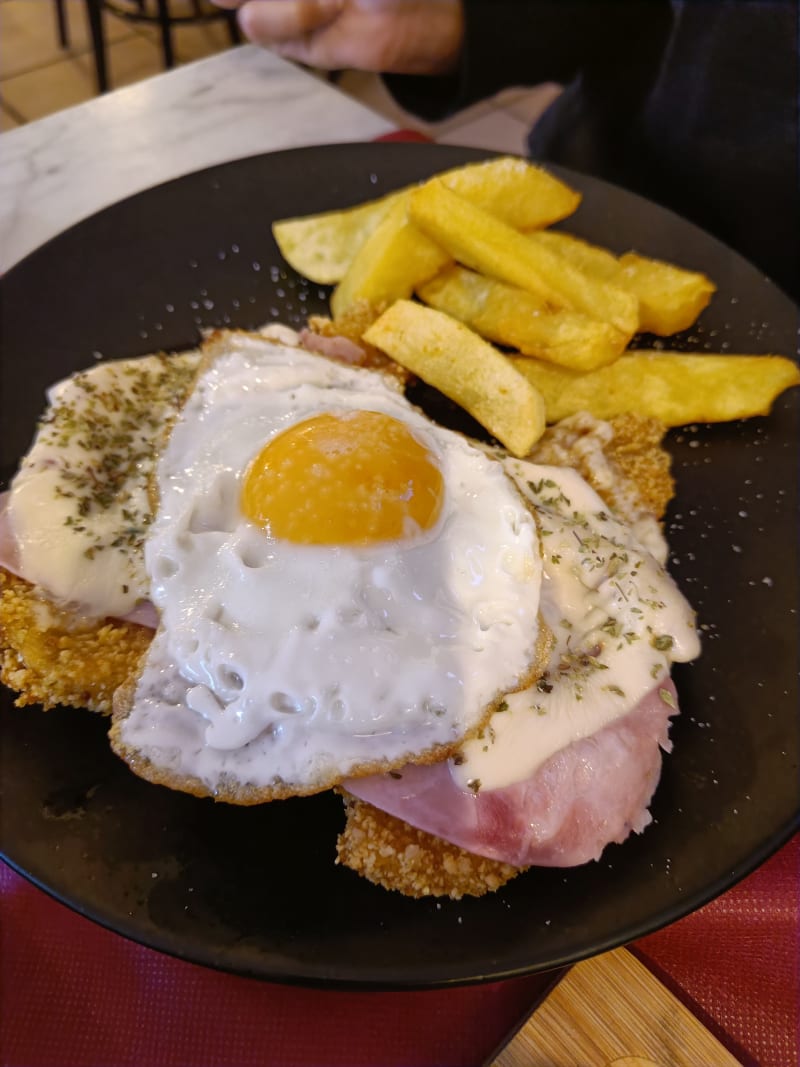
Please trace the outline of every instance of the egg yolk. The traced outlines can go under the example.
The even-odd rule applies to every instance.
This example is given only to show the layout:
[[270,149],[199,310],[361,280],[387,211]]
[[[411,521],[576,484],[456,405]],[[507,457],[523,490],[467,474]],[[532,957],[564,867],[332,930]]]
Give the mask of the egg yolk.
[[390,416],[372,410],[340,414],[324,413],[301,422],[273,438],[252,461],[244,480],[241,503],[245,516],[279,538],[302,544],[357,545],[408,538],[435,525],[442,507],[444,487],[442,475],[431,452],[415,438],[404,423]]

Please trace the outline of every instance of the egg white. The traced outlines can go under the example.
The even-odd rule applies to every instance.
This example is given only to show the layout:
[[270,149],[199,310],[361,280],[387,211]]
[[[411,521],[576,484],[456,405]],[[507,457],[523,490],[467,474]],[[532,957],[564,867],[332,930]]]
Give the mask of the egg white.
[[[144,549],[152,596],[162,620],[119,734],[123,748],[137,752],[178,779],[189,777],[216,795],[240,787],[308,793],[365,769],[390,765],[454,744],[484,722],[492,703],[527,679],[536,644],[541,562],[533,517],[500,465],[459,436],[434,425],[379,376],[246,334],[227,334],[220,342],[177,421],[157,468],[158,509]],[[239,501],[243,476],[255,454],[277,434],[317,413],[375,410],[400,419],[434,456],[445,481],[444,503],[437,525],[411,539],[362,547],[299,545],[272,537],[242,516]]]

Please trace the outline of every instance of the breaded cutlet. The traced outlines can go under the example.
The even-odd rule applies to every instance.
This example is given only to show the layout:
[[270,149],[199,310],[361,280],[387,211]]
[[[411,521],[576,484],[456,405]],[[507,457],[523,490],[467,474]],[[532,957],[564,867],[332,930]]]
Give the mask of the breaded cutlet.
[[60,609],[39,595],[32,584],[0,568],[0,680],[19,694],[15,702],[17,706],[40,704],[45,710],[60,705],[83,707],[106,714],[111,714],[113,693],[135,669],[152,638],[152,630],[134,623],[111,619],[86,619]]
[[[586,413],[579,413],[549,427],[528,458],[535,463],[573,467],[619,516],[630,522],[644,511],[661,520],[674,493],[674,481],[671,474],[671,456],[661,445],[668,428],[657,419],[628,412],[603,422]],[[598,463],[598,450],[602,455]]]
[[437,837],[417,829],[363,801],[345,793],[344,800],[347,824],[337,843],[337,862],[352,869],[375,884],[413,897],[442,896],[458,899],[464,896],[478,896],[495,891],[519,873],[522,869],[470,853]]

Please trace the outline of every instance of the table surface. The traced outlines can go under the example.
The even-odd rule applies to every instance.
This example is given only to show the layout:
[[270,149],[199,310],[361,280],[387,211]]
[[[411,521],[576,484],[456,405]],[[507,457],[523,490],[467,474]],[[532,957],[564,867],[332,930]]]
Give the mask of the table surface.
[[393,130],[392,124],[322,79],[250,44],[148,79],[0,135],[0,270],[4,270],[69,226],[124,197],[198,169],[259,153],[310,144],[369,140]]
[[[391,132],[392,125],[321,78],[252,46],[243,46],[153,78],[0,135],[0,270],[5,270],[59,232],[117,200],[186,173],[229,160],[300,145],[369,140]],[[725,941],[733,923],[738,946],[744,929],[758,938],[746,965],[764,965],[749,989],[728,980],[728,1001],[689,987],[687,1000],[736,1042],[757,1044],[762,1056],[743,1056],[743,1062],[793,1067],[794,1023],[781,1017],[797,1013],[797,909],[791,886],[796,885],[799,852],[796,841],[736,890],[672,928],[645,940],[641,949],[650,965],[679,991],[692,985],[693,940],[714,927],[714,966],[741,967]],[[101,1008],[113,982],[99,984],[92,960],[100,957],[110,972],[124,955],[129,967],[153,971],[152,954],[105,931],[87,932],[92,925],[77,917],[63,919],[63,909],[0,868],[0,899],[6,920],[15,919],[14,936],[4,935],[2,1008],[23,1004],[24,1010],[7,1011],[10,1026],[0,1048],[2,1063],[57,1064],[65,1025],[81,1033],[100,1012],[60,1013],[59,1038],[45,1020],[52,1019],[52,985],[42,979],[64,964],[79,971]],[[508,990],[462,991],[460,1000],[427,999],[437,1043],[415,1050],[414,1042],[403,1044],[402,1063],[463,1062],[445,1052],[441,1021],[449,1017],[457,1032],[459,1012],[472,1014],[503,1006],[503,1027],[539,988],[534,982],[527,991],[517,984]],[[158,981],[138,982],[136,1009],[163,1018],[165,989],[178,997],[205,984],[210,1005],[243,989],[246,980],[220,975],[200,981],[194,967],[163,959]],[[309,993],[261,985],[270,1009],[254,993],[253,1012],[279,1034],[311,1011]],[[94,1048],[75,1036],[73,1063],[137,1063],[132,1045],[112,1055],[114,1037],[98,1029]],[[752,1027],[732,1031],[738,997],[750,1015],[755,1003],[764,1033],[754,1037]],[[777,1012],[768,992],[770,964],[780,957],[783,972]],[[180,1061],[176,1045],[168,1054],[156,1038],[146,1060],[155,1066]],[[296,1055],[292,1062],[315,1062],[308,1032],[303,1031],[304,1056]],[[339,1021],[349,1027],[363,1009],[357,1005]],[[233,1063],[208,1045],[209,1063]],[[326,1021],[319,1040],[331,1039],[337,1026]],[[386,1005],[392,994],[384,998],[378,1017],[393,1017]],[[345,1042],[342,1062],[357,1062]],[[60,940],[50,939],[41,924],[58,930]],[[140,1022],[128,1022],[136,1034],[142,1034]],[[752,913],[760,914],[760,923],[752,926]]]

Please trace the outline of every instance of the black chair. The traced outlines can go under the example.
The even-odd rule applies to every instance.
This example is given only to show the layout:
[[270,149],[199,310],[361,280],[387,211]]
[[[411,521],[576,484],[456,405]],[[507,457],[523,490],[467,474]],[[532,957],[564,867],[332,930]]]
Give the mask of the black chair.
[[[183,6],[192,8],[189,12],[175,13],[175,0],[130,0],[130,6],[124,6],[117,0],[85,0],[92,41],[98,91],[102,93],[109,89],[108,70],[102,12],[104,8],[123,18],[132,21],[156,23],[160,26],[164,66],[168,69],[173,67],[175,59],[172,37],[172,30],[175,25],[225,19],[232,44],[239,44],[242,40],[234,12],[205,8],[200,0],[184,0]],[[69,47],[69,38],[65,0],[55,0],[58,35],[62,47]]]
[[58,38],[62,48],[67,48],[69,45],[69,32],[65,4],[65,0],[55,0]]

